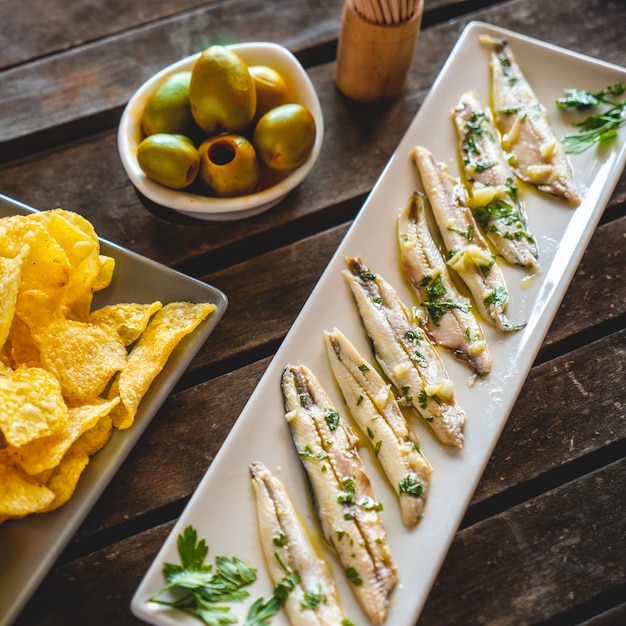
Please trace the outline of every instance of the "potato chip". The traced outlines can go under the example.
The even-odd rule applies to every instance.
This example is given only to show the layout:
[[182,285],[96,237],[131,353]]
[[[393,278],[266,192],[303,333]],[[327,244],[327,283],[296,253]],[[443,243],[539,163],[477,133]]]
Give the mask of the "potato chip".
[[42,368],[21,367],[0,376],[0,428],[8,444],[15,447],[20,447],[37,438],[48,436],[64,427],[67,421],[67,408],[61,393],[61,386],[53,374]]
[[50,489],[11,465],[0,460],[0,519],[21,518],[32,513],[36,513],[42,511],[54,501],[55,495]]
[[15,316],[11,329],[7,346],[7,355],[10,355],[10,359],[14,367],[21,366],[36,367],[40,366],[40,361],[39,350],[33,339],[28,326],[19,318]]
[[65,252],[71,267],[68,283],[65,287],[62,299],[62,308],[67,317],[83,321],[87,318],[91,304],[94,284],[100,273],[100,244],[94,229],[88,221],[78,215],[58,209],[34,215],[34,219],[43,225],[49,234]]
[[42,365],[57,376],[64,396],[74,403],[82,403],[101,394],[115,373],[123,367],[127,359],[127,351],[119,336],[115,333],[87,323],[63,319],[51,324],[40,334],[35,337],[40,353]]
[[97,234],[93,226],[86,218],[75,212],[62,209],[57,207],[57,208],[50,210],[32,214],[28,216],[31,220],[43,223],[50,232],[54,235],[55,231],[54,226],[50,227],[47,225],[61,217],[68,222],[75,228],[83,233],[84,238],[97,242],[98,238]]
[[21,289],[32,289],[55,290],[62,289],[67,283],[70,277],[71,269],[71,264],[64,250],[47,231],[44,224],[28,219],[29,216],[12,216],[3,220],[3,228],[0,228],[0,256],[15,258],[25,243],[30,247],[22,269],[22,284]]
[[162,308],[162,303],[157,301],[151,304],[143,304],[123,303],[103,307],[92,312],[89,317],[88,323],[117,332],[126,346],[128,346],[135,342],[147,326],[150,319],[155,312]]
[[13,258],[0,257],[0,294],[2,294],[0,301],[0,347],[3,347],[8,338],[14,314],[21,278],[21,270],[23,262],[29,251],[29,245],[24,245],[17,256]]
[[90,456],[94,454],[104,447],[111,437],[112,431],[112,420],[110,414],[108,413],[102,416],[94,426],[82,434],[79,438],[73,445],[74,448],[79,449],[86,454]]
[[131,351],[127,363],[111,386],[109,397],[114,397],[118,392],[122,402],[112,410],[113,425],[121,430],[131,426],[141,401],[155,377],[159,374],[174,349],[183,337],[192,331],[216,308],[214,304],[206,303],[195,304],[187,302],[175,302],[167,304],[155,314]]
[[109,414],[111,410],[117,403],[119,399],[109,400],[96,399],[93,403],[69,408],[66,425],[55,433],[48,436],[35,439],[19,447],[9,445],[6,450],[9,456],[27,473],[31,475],[40,473],[50,469],[56,467],[75,441],[85,432],[94,427],[103,416]]
[[115,260],[111,257],[104,255],[100,255],[100,266],[98,275],[93,285],[93,291],[96,292],[101,290],[109,286],[112,280],[115,266]]
[[61,463],[57,466],[46,484],[46,488],[54,494],[54,499],[39,511],[40,513],[49,512],[56,509],[66,503],[72,496],[76,488],[79,479],[83,471],[89,462],[89,457],[82,452],[70,450],[63,459]]

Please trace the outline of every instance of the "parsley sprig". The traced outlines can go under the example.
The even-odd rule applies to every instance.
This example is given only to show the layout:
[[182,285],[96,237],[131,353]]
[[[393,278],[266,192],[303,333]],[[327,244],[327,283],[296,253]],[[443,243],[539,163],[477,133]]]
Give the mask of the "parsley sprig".
[[586,90],[566,89],[564,97],[557,99],[556,104],[562,108],[573,108],[581,112],[600,107],[609,107],[604,110],[590,115],[576,125],[581,129],[573,133],[566,134],[562,139],[563,149],[568,153],[579,153],[583,152],[595,144],[615,138],[620,126],[626,122],[626,99],[619,101],[612,99],[623,95],[626,91],[626,85],[619,82],[597,92],[591,92]]
[[[204,539],[198,540],[197,531],[191,526],[187,526],[177,540],[177,548],[181,560],[181,564],[163,563],[163,575],[167,584],[156,594],[152,597],[151,601],[183,611],[198,618],[208,626],[223,626],[237,623],[238,619],[227,603],[240,602],[249,597],[249,592],[244,588],[256,581],[256,569],[248,566],[241,559],[216,556],[215,566],[204,563],[209,550]],[[276,586],[272,597],[266,601],[261,597],[251,605],[244,626],[258,626],[269,623],[269,619],[277,613],[293,586],[293,581],[286,580],[281,584]],[[173,600],[167,600],[162,597],[167,592],[171,592]]]

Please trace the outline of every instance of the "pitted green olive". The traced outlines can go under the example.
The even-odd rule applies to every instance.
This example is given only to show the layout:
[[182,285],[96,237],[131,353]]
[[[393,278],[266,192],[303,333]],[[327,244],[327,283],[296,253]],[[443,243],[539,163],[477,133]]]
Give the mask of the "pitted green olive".
[[245,137],[234,134],[223,134],[207,139],[199,148],[201,166],[200,176],[211,192],[220,197],[232,197],[250,194],[257,190],[260,177],[260,168],[254,147]]
[[137,159],[141,168],[148,177],[161,184],[174,189],[179,189],[190,185],[195,179],[199,170],[200,161],[198,151],[192,142],[185,135],[158,133],[147,137],[138,145]]
[[285,104],[272,109],[262,116],[256,125],[253,137],[253,142],[260,159],[270,168],[278,170],[289,170],[300,166],[307,160],[313,148],[316,135],[316,127],[314,117],[308,108],[299,104]]

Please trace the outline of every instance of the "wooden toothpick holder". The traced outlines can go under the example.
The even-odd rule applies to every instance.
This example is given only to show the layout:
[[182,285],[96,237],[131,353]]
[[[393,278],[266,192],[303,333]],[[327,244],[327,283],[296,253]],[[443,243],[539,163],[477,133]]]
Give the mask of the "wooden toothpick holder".
[[419,1],[417,9],[411,18],[399,24],[385,25],[368,22],[356,12],[349,0],[345,0],[338,46],[335,80],[337,86],[344,95],[356,101],[374,103],[392,99],[401,94],[405,87],[421,24],[423,9],[423,0]]

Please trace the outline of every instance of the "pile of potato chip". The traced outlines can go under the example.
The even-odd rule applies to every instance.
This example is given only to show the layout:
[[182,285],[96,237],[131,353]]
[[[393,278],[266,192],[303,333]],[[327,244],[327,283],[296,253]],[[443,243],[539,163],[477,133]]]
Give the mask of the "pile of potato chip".
[[54,510],[69,500],[89,459],[108,442],[114,427],[121,429],[131,427],[142,398],[180,340],[190,333],[215,309],[215,304],[182,302],[141,304],[123,303],[92,310],[92,293],[109,286],[114,272],[114,259],[101,254],[98,238],[92,225],[77,213],[57,209],[25,216],[17,215],[0,219],[0,521]]

